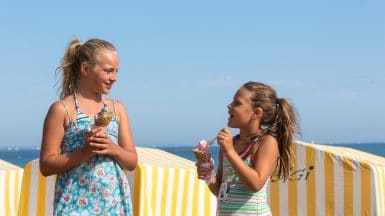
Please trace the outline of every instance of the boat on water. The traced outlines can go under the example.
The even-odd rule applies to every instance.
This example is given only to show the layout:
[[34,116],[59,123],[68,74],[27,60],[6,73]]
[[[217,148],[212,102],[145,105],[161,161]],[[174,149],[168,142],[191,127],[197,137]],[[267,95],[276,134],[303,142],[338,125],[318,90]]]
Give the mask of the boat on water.
[[[292,149],[296,156],[289,180],[284,183],[272,176],[269,188],[268,197],[273,215],[385,215],[385,158],[350,148],[321,145],[296,141],[293,145]],[[140,216],[157,215],[174,216],[187,215],[216,215],[216,197],[212,195],[203,181],[197,179],[194,162],[156,148],[145,148],[137,147],[139,162],[135,171],[127,172],[133,198],[134,214]],[[43,177],[40,173],[38,159],[29,162],[23,169],[0,159],[0,190],[5,192],[0,194],[0,215],[52,215],[53,209],[53,196],[55,176]]]

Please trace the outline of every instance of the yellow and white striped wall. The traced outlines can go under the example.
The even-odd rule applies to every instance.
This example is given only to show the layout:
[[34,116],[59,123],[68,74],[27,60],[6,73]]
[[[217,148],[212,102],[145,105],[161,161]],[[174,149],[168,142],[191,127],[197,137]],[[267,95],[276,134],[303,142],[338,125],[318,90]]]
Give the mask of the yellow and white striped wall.
[[302,142],[295,142],[292,149],[296,156],[294,163],[294,167],[290,174],[289,180],[284,183],[273,178],[270,184],[269,199],[271,208],[273,215],[281,216],[308,215],[320,216],[337,215],[365,215],[380,216],[385,215],[385,158],[349,148],[311,144]]
[[134,199],[134,205],[135,215],[148,216],[180,216],[184,215],[188,216],[203,215],[216,215],[216,197],[212,195],[205,183],[197,179],[196,170],[193,162],[163,151],[155,149],[141,148],[138,151],[140,162],[135,172]]
[[[349,215],[363,215],[380,216],[385,215],[385,158],[349,148],[311,144],[302,142],[295,142],[292,149],[296,156],[289,180],[283,183],[273,177],[270,184],[268,197],[273,215],[278,216],[306,215],[310,216]],[[138,216],[162,215],[182,215],[203,216],[216,215],[216,198],[211,194],[203,181],[197,179],[194,162],[179,157],[158,149],[137,147],[139,164],[134,172],[126,172],[131,186],[134,209],[134,214]],[[25,166],[20,200],[19,215],[52,215],[52,208],[55,177],[53,176],[46,178],[39,173],[38,160],[33,160]],[[22,171],[18,171],[11,174],[4,174],[0,171],[0,187],[4,188],[5,193],[0,193],[0,215],[17,215],[18,196]]]
[[23,173],[23,169],[17,166],[0,159],[0,215],[11,216],[18,215],[18,210],[20,191],[20,187],[22,179]]
[[[139,161],[138,166],[133,172],[127,171],[126,173],[130,183],[135,216],[163,216],[216,215],[216,197],[212,195],[204,182],[197,179],[195,167],[193,162],[158,149],[137,147]],[[30,162],[25,166],[20,200],[19,215],[52,215],[53,211],[53,205],[55,176],[51,176],[46,178],[40,174],[39,167],[39,161],[37,159]]]
[[40,173],[39,164],[39,159],[35,159],[26,164],[24,168],[24,172],[21,191],[19,210],[19,216],[30,215],[53,215],[53,209],[54,189],[55,185],[56,175],[45,177]]

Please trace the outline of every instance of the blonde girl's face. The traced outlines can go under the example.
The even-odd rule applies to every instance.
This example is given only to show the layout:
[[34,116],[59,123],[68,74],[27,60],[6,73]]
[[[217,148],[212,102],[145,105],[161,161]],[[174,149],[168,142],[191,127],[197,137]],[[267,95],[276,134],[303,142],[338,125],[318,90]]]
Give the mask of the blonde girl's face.
[[246,129],[250,127],[253,114],[254,114],[254,110],[251,104],[251,100],[250,99],[252,95],[252,93],[248,90],[244,88],[240,88],[236,93],[234,97],[232,102],[227,106],[228,110],[229,117],[228,120],[228,126],[232,128]]
[[109,94],[113,85],[117,79],[117,75],[119,68],[119,58],[117,52],[115,51],[106,50],[106,51],[99,53],[97,57],[97,63],[91,68],[90,75],[90,80],[92,84],[93,91],[98,94]]

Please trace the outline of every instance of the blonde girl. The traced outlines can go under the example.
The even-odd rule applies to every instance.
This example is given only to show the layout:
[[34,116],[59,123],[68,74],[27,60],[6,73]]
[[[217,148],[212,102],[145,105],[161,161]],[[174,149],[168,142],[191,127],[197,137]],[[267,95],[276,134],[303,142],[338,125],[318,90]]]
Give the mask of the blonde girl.
[[[40,171],[45,176],[57,174],[54,199],[54,215],[94,215],[98,214],[119,215],[132,215],[132,207],[129,184],[123,169],[132,170],[137,166],[137,156],[132,135],[128,116],[125,107],[121,102],[107,98],[102,96],[109,94],[113,85],[116,81],[119,67],[119,58],[115,47],[109,42],[99,39],[91,39],[83,43],[76,39],[70,42],[63,58],[62,63],[58,70],[63,72],[60,96],[60,100],[53,103],[49,109],[44,124],[40,157]],[[103,110],[114,113],[112,119],[106,128],[94,126],[94,116]]]

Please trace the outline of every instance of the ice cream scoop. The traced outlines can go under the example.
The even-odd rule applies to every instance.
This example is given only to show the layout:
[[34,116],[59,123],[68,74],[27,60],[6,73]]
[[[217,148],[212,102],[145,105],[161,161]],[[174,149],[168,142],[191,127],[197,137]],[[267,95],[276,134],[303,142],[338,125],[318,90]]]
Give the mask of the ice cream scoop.
[[209,146],[213,143],[210,141],[204,140],[200,140],[202,141],[199,141],[198,146],[192,150],[192,151],[194,155],[197,160],[198,163],[206,163],[210,162],[211,158],[211,154],[209,150]]
[[94,116],[95,125],[101,127],[107,127],[109,124],[113,116],[113,113],[109,112],[108,113],[108,108],[106,104],[105,104],[101,112],[97,113],[95,117]]

